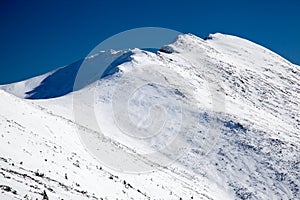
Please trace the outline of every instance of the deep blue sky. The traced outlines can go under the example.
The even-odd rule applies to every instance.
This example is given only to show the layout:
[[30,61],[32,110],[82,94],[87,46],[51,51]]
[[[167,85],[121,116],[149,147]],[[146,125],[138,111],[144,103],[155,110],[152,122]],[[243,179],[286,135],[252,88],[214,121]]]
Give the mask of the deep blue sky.
[[266,1],[252,0],[220,1],[215,0],[211,1],[189,0],[181,1],[157,0],[145,1],[141,0],[121,1],[93,1],[61,0],[41,1],[37,0],[19,1],[11,0],[9,1],[1,1],[0,6],[0,59],[0,84],[14,82],[37,75],[78,60],[88,54],[98,43],[115,34],[132,28],[152,26],[170,28],[185,33],[192,33],[203,38],[210,33],[220,32],[240,36],[262,45],[276,52],[296,64],[300,64],[300,1]]

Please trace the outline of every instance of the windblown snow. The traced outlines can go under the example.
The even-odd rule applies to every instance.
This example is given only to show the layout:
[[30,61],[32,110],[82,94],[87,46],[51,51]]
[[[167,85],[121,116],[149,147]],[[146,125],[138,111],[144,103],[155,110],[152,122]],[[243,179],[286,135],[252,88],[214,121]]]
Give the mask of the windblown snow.
[[[267,49],[249,41],[233,36],[218,33],[210,35],[204,40],[191,34],[179,35],[174,43],[164,46],[156,53],[138,49],[100,52],[84,59],[46,74],[16,83],[0,86],[0,199],[198,199],[221,200],[230,199],[299,199],[300,193],[300,137],[300,72],[299,67]],[[164,108],[164,118],[166,122],[155,136],[146,131],[138,132],[153,123],[150,109],[159,104]],[[73,91],[77,73],[82,63],[89,65],[91,71],[85,84]],[[99,63],[110,67],[100,77],[93,73]],[[139,130],[130,132],[119,127],[130,127],[132,122],[138,124]],[[124,168],[128,167],[139,173],[126,173],[113,168]],[[84,142],[77,130],[89,137],[89,142]],[[140,87],[131,95],[131,86],[138,83]],[[92,110],[95,114],[97,123],[91,121],[89,115]],[[74,115],[74,108],[80,113],[80,119]],[[159,84],[149,84],[156,77]],[[155,159],[146,155],[156,152]],[[85,98],[87,94],[92,94],[93,99]],[[161,113],[158,108],[152,112]],[[141,169],[147,169],[147,173],[143,173]],[[166,166],[164,162],[173,161]],[[176,140],[175,145],[169,144]]]

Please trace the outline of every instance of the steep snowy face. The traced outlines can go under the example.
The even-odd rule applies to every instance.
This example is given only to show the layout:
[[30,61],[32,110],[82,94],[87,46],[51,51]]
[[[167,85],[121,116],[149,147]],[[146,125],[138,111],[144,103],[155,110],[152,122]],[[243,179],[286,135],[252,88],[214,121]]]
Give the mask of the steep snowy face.
[[[299,172],[298,168],[299,160],[299,139],[300,121],[299,108],[300,78],[299,67],[294,65],[272,52],[249,41],[233,36],[219,34],[209,35],[205,41],[190,35],[181,36],[175,43],[169,46],[174,52],[187,57],[188,62],[193,62],[195,74],[203,75],[205,81],[211,80],[202,70],[203,66],[200,61],[204,59],[209,62],[210,70],[214,71],[215,81],[222,83],[222,92],[225,96],[225,118],[218,116],[223,120],[224,128],[221,132],[220,137],[209,157],[212,166],[208,168],[201,166],[195,167],[194,156],[198,157],[192,151],[187,165],[202,173],[210,175],[217,180],[221,177],[215,175],[224,172],[219,184],[226,182],[233,188],[237,197],[247,199],[275,199],[279,197],[284,199],[295,198],[299,195]],[[271,186],[267,182],[272,182]]]
[[[226,79],[224,80],[227,91],[231,90],[234,95],[232,99],[227,103],[233,102],[233,106],[238,106],[243,109],[236,109],[235,114],[245,117],[252,118],[253,122],[267,122],[262,126],[267,127],[275,133],[286,133],[298,138],[299,122],[299,96],[300,90],[299,75],[299,67],[290,63],[278,55],[265,48],[234,36],[216,34],[211,36],[212,39],[207,41],[211,46],[220,52],[219,60],[225,64],[221,64],[221,69],[225,74]],[[256,114],[251,116],[250,110],[255,110]],[[275,124],[273,127],[267,124]],[[245,103],[247,106],[245,109]]]
[[[3,86],[2,88],[20,97],[39,99],[30,103],[48,112],[50,119],[53,114],[69,125],[73,124],[74,131],[72,144],[79,145],[75,150],[68,142],[58,143],[67,151],[84,151],[80,155],[85,156],[89,152],[94,158],[87,156],[89,162],[96,162],[95,158],[103,165],[117,170],[142,172],[165,169],[165,176],[159,172],[137,179],[139,183],[152,177],[159,181],[166,181],[170,189],[178,187],[170,177],[175,176],[183,192],[174,194],[177,198],[215,199],[232,199],[296,199],[299,195],[299,168],[300,142],[299,138],[300,122],[299,110],[300,76],[299,67],[292,64],[276,54],[252,42],[233,36],[218,34],[212,34],[204,40],[191,34],[179,35],[174,43],[164,46],[156,53],[138,49],[127,51],[119,51],[101,52],[82,61],[91,69],[73,93],[71,93],[80,65],[71,65],[42,76],[24,82]],[[53,131],[54,122],[49,120],[40,122],[59,136],[64,129],[64,124]],[[141,186],[149,197],[156,198],[154,190],[145,189],[152,184],[147,182]],[[85,181],[84,186],[90,191],[96,191]],[[96,69],[104,66],[106,70],[101,73]],[[35,129],[34,133],[44,137],[42,132]],[[1,113],[10,112],[2,108]],[[19,117],[11,116],[17,122]],[[165,195],[165,190],[160,191],[161,195]],[[96,182],[101,178],[95,179],[88,177]],[[70,82],[63,82],[70,77]],[[128,193],[135,198],[135,193]]]

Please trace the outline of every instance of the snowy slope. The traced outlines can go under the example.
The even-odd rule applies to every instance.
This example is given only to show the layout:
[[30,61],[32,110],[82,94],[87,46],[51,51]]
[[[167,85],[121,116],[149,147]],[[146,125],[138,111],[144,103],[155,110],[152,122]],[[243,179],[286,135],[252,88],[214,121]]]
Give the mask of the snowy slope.
[[[218,194],[223,193],[216,186],[210,191],[202,184],[205,180],[195,184],[185,176],[181,176],[179,172],[173,171],[169,169],[160,168],[156,171],[145,174],[126,174],[114,171],[102,165],[85,150],[82,145],[76,132],[76,125],[71,121],[61,116],[56,115],[30,102],[26,102],[0,90],[1,94],[0,101],[1,105],[0,124],[1,131],[0,164],[0,182],[1,188],[0,199],[42,199],[44,191],[50,199],[155,199],[177,199],[185,197],[204,198],[218,198]],[[118,144],[103,141],[102,147],[111,150],[117,149]],[[136,165],[143,165],[142,161],[137,160]],[[11,108],[18,110],[18,112],[12,111]],[[219,191],[216,195],[212,191]],[[92,130],[86,129],[86,133]]]
[[[299,66],[294,65],[267,49],[244,39],[219,33],[211,35],[204,40],[190,34],[180,35],[174,43],[163,47],[157,54],[137,49],[128,51],[102,52],[87,59],[91,68],[96,67],[93,63],[108,64],[115,60],[100,80],[91,75],[87,84],[78,91],[71,93],[75,76],[79,66],[73,64],[45,75],[18,83],[2,86],[1,88],[20,97],[40,100],[28,100],[20,99],[1,91],[1,145],[1,171],[0,177],[4,198],[28,196],[41,198],[44,189],[49,197],[69,199],[83,198],[156,199],[293,199],[299,198],[300,120],[299,112],[300,74]],[[149,123],[148,112],[152,105],[158,103],[165,108],[167,124],[160,130],[161,134],[142,140],[135,138],[132,132],[125,134],[118,123],[125,119],[125,127],[131,121],[140,121],[143,116],[147,116],[141,125]],[[147,174],[125,174],[112,170],[118,153],[125,162],[135,160],[133,165],[140,169],[151,169],[153,165],[157,166],[154,172]],[[78,126],[101,148],[100,153],[84,147],[78,134]],[[173,146],[167,151],[162,150],[158,159],[146,156],[160,150],[171,141],[179,138],[184,151]],[[122,102],[130,91],[130,86],[138,83],[143,87],[130,97],[127,107]],[[118,111],[129,108],[130,119],[125,118],[124,112],[112,113],[112,107]],[[107,152],[104,163],[97,162],[101,152]],[[156,77],[163,86],[148,85]],[[89,113],[95,111],[97,124],[90,120]],[[166,166],[160,161],[177,159],[175,163]],[[73,116],[74,107],[83,117],[79,119]],[[70,82],[56,84],[56,80],[70,80]],[[9,192],[3,186],[9,186],[13,189]],[[134,187],[124,186],[124,181]],[[74,103],[74,97],[80,97],[78,101]],[[183,121],[175,121],[182,116]],[[148,135],[148,131],[138,133]],[[100,135],[104,140],[96,139]],[[32,183],[26,185],[26,180]],[[15,108],[16,112],[8,108]],[[15,189],[17,194],[12,194]]]

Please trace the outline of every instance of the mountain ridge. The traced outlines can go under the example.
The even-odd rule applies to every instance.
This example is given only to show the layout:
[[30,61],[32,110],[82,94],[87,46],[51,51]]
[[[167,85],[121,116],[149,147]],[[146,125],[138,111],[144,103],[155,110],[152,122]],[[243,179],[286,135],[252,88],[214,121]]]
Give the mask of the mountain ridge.
[[[37,99],[50,98],[62,96],[69,93],[73,91],[72,85],[73,85],[79,68],[83,61],[91,59],[97,57],[102,54],[108,54],[102,58],[104,60],[111,55],[111,60],[117,59],[112,55],[114,55],[122,50],[117,50],[116,52],[113,50],[108,50],[107,52],[103,51],[79,60],[69,65],[63,66],[44,74],[28,79],[18,82],[5,85],[0,85],[0,88],[22,98]],[[203,42],[204,44],[210,40],[224,40],[233,39],[242,41],[248,43],[252,45],[256,45],[260,48],[262,48],[268,52],[279,58],[291,67],[298,66],[291,63],[279,55],[260,45],[254,43],[246,39],[240,38],[236,36],[223,34],[219,33],[211,34],[204,39],[202,39],[190,33],[187,34],[179,35],[175,41],[171,44],[162,47],[161,51],[168,47],[169,48],[173,45],[177,43],[184,42],[188,42],[190,39]],[[48,88],[53,88],[57,91],[57,87],[63,85],[68,89],[66,89],[58,94],[54,94],[49,96],[45,95],[39,95],[35,96],[38,92],[34,90],[40,86],[43,87],[44,83],[49,85]],[[52,81],[48,84],[46,80],[48,78],[53,74],[58,76],[58,78],[54,78],[54,81],[60,82],[57,86],[53,85]],[[64,85],[60,80],[64,80],[71,81]],[[123,50],[124,54],[127,52],[131,52],[131,50]],[[118,63],[115,67],[121,64],[122,63]],[[109,63],[106,64],[109,65]]]

